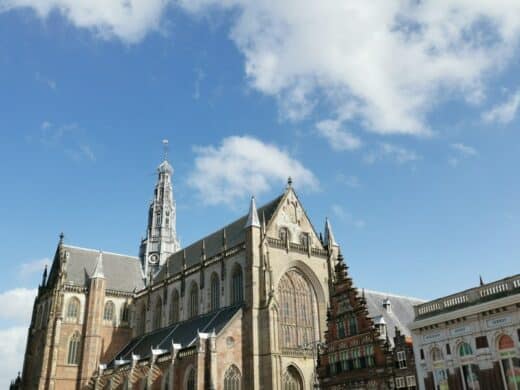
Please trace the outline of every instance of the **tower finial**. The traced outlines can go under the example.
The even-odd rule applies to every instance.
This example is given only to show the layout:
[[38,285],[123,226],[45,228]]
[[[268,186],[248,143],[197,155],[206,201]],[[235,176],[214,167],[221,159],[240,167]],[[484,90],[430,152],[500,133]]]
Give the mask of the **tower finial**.
[[64,238],[64,234],[62,231],[59,236],[59,244],[63,244]]
[[244,227],[244,228],[255,227],[260,227],[260,224],[257,210],[254,196],[252,196],[251,199],[249,211],[246,223]]
[[99,251],[97,262],[93,273],[91,278],[93,279],[96,278],[104,278],[103,263],[103,252],[101,251]]
[[163,139],[162,142],[164,150],[164,161],[167,161],[168,159],[169,143],[168,139]]
[[293,181],[291,176],[289,176],[287,182],[287,184],[288,188],[292,187]]

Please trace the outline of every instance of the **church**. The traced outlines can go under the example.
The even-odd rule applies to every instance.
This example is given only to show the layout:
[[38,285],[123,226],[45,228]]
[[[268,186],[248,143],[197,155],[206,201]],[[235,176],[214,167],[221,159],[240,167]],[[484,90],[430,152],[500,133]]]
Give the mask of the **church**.
[[79,389],[213,389],[217,390],[266,389],[302,390],[318,387],[317,355],[327,330],[327,315],[340,249],[328,220],[322,235],[315,230],[289,179],[280,196],[257,208],[254,196],[244,208],[244,215],[186,247],[180,247],[176,230],[176,207],[173,190],[173,169],[166,157],[157,170],[157,180],[149,210],[146,235],[141,242],[137,257],[78,247],[67,243],[61,234],[49,273],[45,269],[33,308],[22,374],[17,381],[22,389],[74,390]]

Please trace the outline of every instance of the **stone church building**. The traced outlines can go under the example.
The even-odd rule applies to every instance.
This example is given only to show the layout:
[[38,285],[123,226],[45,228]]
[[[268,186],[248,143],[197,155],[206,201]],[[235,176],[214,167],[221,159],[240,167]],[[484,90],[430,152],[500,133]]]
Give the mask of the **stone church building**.
[[315,375],[317,342],[323,341],[327,327],[327,311],[339,250],[330,223],[326,222],[323,237],[316,232],[289,180],[286,189],[277,197],[259,208],[252,197],[247,214],[184,248],[180,247],[176,232],[176,212],[172,181],[173,169],[166,159],[159,166],[154,196],[149,208],[146,236],[141,242],[138,258],[69,245],[61,235],[49,273],[45,270],[33,308],[22,375],[17,380],[18,388],[59,390],[94,389],[226,389],[280,389],[289,390],[312,389],[319,381]]

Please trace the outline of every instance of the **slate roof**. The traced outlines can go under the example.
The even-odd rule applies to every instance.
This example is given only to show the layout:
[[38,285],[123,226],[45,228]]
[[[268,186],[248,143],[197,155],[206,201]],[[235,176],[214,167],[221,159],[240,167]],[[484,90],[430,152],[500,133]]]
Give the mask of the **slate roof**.
[[243,305],[235,305],[222,308],[212,312],[203,314],[188,320],[182,321],[137,337],[132,340],[119,352],[115,355],[113,360],[108,365],[108,367],[114,366],[115,360],[132,360],[132,354],[137,355],[142,359],[150,357],[152,348],[156,349],[171,350],[172,345],[172,341],[184,348],[191,346],[197,340],[198,332],[207,333],[214,331],[217,335],[240,309]]
[[[103,252],[103,272],[106,282],[106,289],[124,292],[131,292],[143,289],[144,285],[140,262],[138,258],[130,256],[107,252]],[[63,248],[69,255],[66,265],[66,282],[79,286],[85,287],[88,286],[90,279],[94,272],[99,254],[99,250],[83,248],[63,244]]]
[[[226,247],[231,248],[245,242],[245,232],[244,228],[246,224],[248,215],[246,214],[233,222],[173,254],[167,259],[170,275],[182,271],[184,252],[186,257],[186,268],[199,264],[201,260],[202,250],[202,244],[204,240],[206,259],[222,252],[224,232],[226,237]],[[282,194],[258,209],[258,215],[261,221],[265,214],[266,225],[268,224],[275,212],[284,194]],[[161,281],[165,276],[167,266],[163,265],[154,281]]]
[[[397,326],[401,333],[407,336],[411,336],[410,326],[414,319],[414,310],[413,306],[424,302],[422,299],[396,295],[387,293],[368,290],[365,289],[364,292],[369,315],[375,322],[379,322],[382,318],[386,324],[387,332],[391,344],[393,347],[393,339],[395,335],[395,327]],[[388,299],[390,303],[391,310],[387,311],[383,306],[383,302]],[[357,289],[360,296],[362,293],[361,289]]]

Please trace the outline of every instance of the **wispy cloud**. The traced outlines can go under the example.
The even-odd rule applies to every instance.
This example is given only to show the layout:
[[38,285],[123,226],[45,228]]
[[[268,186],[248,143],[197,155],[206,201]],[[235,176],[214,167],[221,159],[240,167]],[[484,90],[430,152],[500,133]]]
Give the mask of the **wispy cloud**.
[[89,142],[85,131],[78,124],[74,123],[58,125],[46,120],[41,123],[39,130],[25,137],[28,142],[34,142],[38,143],[45,148],[55,150],[60,150],[70,158],[76,161],[86,160],[92,162],[96,162],[96,156]]
[[346,185],[347,187],[354,188],[359,188],[361,184],[357,176],[352,175],[348,176],[342,173],[338,173],[336,177],[336,180],[340,183]]
[[333,204],[331,207],[332,212],[335,217],[345,222],[358,228],[363,228],[367,225],[366,224],[365,220],[357,218],[354,218],[351,213],[345,210],[341,205],[337,204]]
[[24,278],[31,276],[36,273],[41,273],[45,266],[50,266],[50,259],[46,257],[44,258],[38,259],[27,262],[20,264],[19,269],[19,275]]
[[401,146],[389,143],[380,143],[378,148],[373,150],[365,155],[364,162],[368,164],[372,164],[378,161],[390,161],[399,164],[399,165],[416,161],[421,158],[416,152]]
[[456,152],[456,155],[448,158],[448,163],[454,167],[458,166],[461,160],[477,156],[479,152],[473,147],[469,146],[462,143],[454,143],[450,145],[451,149]]
[[[54,90],[57,88],[57,84],[55,80],[49,78],[44,76],[38,72],[36,72],[35,75],[35,80],[45,85],[49,88],[53,90]],[[1,6],[1,0],[0,1],[0,13],[2,9]]]
[[316,129],[319,135],[326,139],[332,149],[338,151],[352,150],[360,148],[362,144],[360,139],[349,132],[342,128],[342,123],[338,120],[324,120],[316,123]]
[[36,295],[36,289],[16,288],[17,289],[8,290],[4,292],[0,293],[0,306],[3,310],[0,310],[0,320],[9,320],[19,322],[24,324],[29,322],[32,311],[33,302]]
[[250,136],[232,136],[223,139],[219,146],[194,147],[194,151],[196,155],[193,170],[189,176],[189,185],[196,189],[201,200],[207,204],[226,204],[231,205],[250,195],[260,195],[270,190],[274,184],[282,186],[289,176],[293,178],[295,185],[301,188],[315,189],[319,187],[318,180],[313,173],[300,162],[292,157],[285,151],[272,144],[266,143]]
[[195,73],[195,78],[194,87],[193,98],[197,101],[200,97],[200,90],[202,81],[205,79],[206,75],[204,71],[200,68],[196,68]]
[[520,106],[520,90],[511,95],[506,101],[499,104],[490,109],[490,110],[483,113],[482,117],[485,122],[497,122],[502,124],[506,124],[511,122],[515,117],[517,113]]
[[4,359],[0,367],[0,388],[9,388],[10,382],[11,380],[16,378],[17,374],[21,369],[23,364],[23,358],[25,351],[28,324],[21,326],[14,326],[6,328],[0,328],[0,356],[9,357]]

